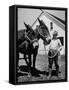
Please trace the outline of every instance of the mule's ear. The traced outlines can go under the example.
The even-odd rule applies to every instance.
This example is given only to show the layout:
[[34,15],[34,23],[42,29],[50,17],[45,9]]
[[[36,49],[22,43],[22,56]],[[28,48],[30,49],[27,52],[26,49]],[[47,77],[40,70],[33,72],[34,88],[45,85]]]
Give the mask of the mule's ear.
[[27,28],[29,26],[24,22],[25,27]]
[[28,26],[24,21],[24,24],[26,28],[26,33],[28,30]]
[[38,18],[39,23],[41,24],[41,20]]

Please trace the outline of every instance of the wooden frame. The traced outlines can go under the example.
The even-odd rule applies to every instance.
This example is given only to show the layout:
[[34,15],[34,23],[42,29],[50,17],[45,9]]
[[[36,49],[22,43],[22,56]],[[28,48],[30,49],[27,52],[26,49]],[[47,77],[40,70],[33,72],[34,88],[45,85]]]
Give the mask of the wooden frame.
[[[12,84],[18,85],[21,84],[29,84],[44,83],[52,83],[55,82],[53,83],[58,82],[66,82],[67,80],[67,8],[52,7],[48,7],[38,6],[28,6],[24,5],[26,6],[22,5],[12,5],[14,6],[10,6],[9,9],[9,82]],[[17,80],[17,76],[16,63],[18,59],[18,48],[17,43],[18,33],[17,28],[18,30],[18,17],[17,19],[18,15],[18,8],[23,8],[27,9],[25,8],[34,9],[43,9],[54,10],[65,11],[65,79],[57,80],[51,80],[37,81],[31,81],[29,82],[30,81],[18,83]]]

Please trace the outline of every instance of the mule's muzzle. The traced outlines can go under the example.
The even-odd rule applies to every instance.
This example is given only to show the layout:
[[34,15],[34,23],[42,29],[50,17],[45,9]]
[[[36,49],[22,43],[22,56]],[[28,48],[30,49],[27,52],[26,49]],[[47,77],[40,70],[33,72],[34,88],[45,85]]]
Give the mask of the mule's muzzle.
[[46,39],[45,37],[44,44],[45,45],[50,44],[51,40],[51,37],[47,37]]
[[49,36],[46,38],[47,42],[51,40],[51,37]]

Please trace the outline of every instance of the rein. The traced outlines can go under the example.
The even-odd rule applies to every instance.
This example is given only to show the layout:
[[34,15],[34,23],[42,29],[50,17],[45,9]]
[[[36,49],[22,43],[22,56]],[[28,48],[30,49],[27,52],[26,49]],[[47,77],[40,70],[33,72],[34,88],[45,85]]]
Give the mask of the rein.
[[32,41],[28,36],[25,30],[25,36],[31,43]]
[[49,58],[53,58],[58,54],[58,50],[53,56],[50,56],[48,55]]

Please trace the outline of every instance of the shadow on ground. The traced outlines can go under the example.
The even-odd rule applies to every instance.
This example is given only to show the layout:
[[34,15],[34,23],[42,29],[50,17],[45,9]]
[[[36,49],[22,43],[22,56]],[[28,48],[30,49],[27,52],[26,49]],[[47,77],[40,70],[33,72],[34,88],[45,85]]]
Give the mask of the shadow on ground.
[[[49,72],[47,71],[41,71],[37,69],[33,69],[31,66],[31,75],[36,77],[40,77],[40,73],[41,74],[48,76],[49,74]],[[28,67],[23,65],[24,66],[20,66],[19,68],[21,72],[18,73],[18,76],[23,76],[28,75]],[[57,74],[56,70],[52,70],[52,74],[50,75],[54,76],[57,76]],[[59,73],[61,73],[60,70]]]
[[[35,68],[34,70],[31,66],[31,75],[36,77],[40,77],[40,74],[47,75],[48,77],[49,72],[43,71],[41,71]],[[18,73],[18,76],[20,76],[23,75],[21,76],[28,75],[28,67],[24,65],[22,66],[19,67],[19,68],[21,72]]]

